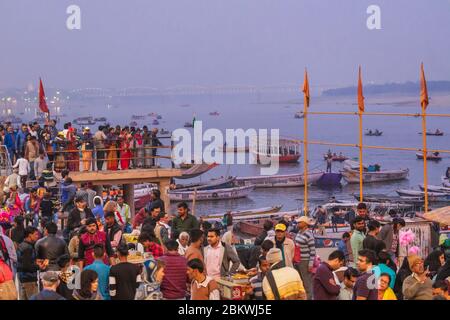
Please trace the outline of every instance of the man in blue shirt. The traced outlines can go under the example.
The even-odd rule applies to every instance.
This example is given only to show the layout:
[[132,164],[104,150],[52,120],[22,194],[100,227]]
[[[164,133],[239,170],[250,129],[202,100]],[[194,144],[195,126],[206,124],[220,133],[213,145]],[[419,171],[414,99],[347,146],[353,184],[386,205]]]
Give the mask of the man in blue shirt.
[[105,253],[104,249],[102,245],[94,245],[94,253],[95,261],[91,264],[85,267],[84,270],[92,270],[96,272],[98,276],[98,290],[104,300],[110,300],[111,298],[109,294],[109,277],[110,267],[103,262],[103,258]]

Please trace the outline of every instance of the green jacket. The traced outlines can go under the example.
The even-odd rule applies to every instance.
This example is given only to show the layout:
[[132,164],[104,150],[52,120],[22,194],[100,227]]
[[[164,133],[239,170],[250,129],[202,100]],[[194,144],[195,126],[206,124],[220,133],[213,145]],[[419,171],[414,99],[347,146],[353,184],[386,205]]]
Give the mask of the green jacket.
[[183,220],[178,216],[175,217],[172,221],[172,229],[176,236],[177,238],[181,232],[188,232],[193,229],[199,229],[199,223],[197,219],[193,216],[189,214],[188,214],[184,220]]
[[355,230],[354,230],[350,241],[353,255],[354,263],[356,264],[358,260],[358,252],[363,249],[363,242],[365,238],[365,236],[361,231]]

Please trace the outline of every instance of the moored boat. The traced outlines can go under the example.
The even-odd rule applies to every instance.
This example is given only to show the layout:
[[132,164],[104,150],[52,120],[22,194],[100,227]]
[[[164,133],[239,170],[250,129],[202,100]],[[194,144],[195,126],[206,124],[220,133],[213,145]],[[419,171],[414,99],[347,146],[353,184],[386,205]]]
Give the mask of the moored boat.
[[[228,212],[232,215],[233,219],[247,219],[250,217],[259,216],[264,217],[270,215],[274,213],[278,213],[281,209],[283,205],[275,205],[277,206],[268,207],[253,209],[236,211],[232,211]],[[223,217],[226,213],[223,213],[219,214],[214,214],[202,216],[202,221],[219,220],[223,218]]]
[[[428,185],[427,188],[428,191],[431,192],[446,193],[450,193],[450,187],[437,186],[433,185]],[[423,192],[425,188],[423,184],[420,184],[419,187]]]
[[[264,176],[236,177],[236,184],[239,186],[248,186],[252,185],[256,188],[263,188],[286,187],[295,187],[304,186],[304,176],[302,173],[295,174],[280,175]],[[324,172],[322,171],[315,171],[308,173],[308,184],[314,184],[323,176]]]
[[[450,193],[436,192],[427,192],[429,201],[439,202],[443,202],[450,201]],[[417,190],[401,189],[395,191],[401,196],[414,197],[423,197],[425,196],[425,192]]]
[[221,200],[235,199],[247,197],[253,190],[255,186],[245,186],[243,187],[236,187],[220,189],[208,190],[201,190],[196,192],[192,191],[177,191],[172,190],[168,192],[169,199],[172,201],[193,201],[194,197],[196,198],[196,201]]
[[172,190],[177,191],[192,191],[196,189],[199,190],[210,190],[217,189],[230,188],[234,186],[234,182],[236,178],[237,177],[226,177],[228,178],[220,177],[222,178],[213,179],[207,182],[201,183],[181,184],[177,184],[175,189]]
[[191,122],[185,122],[184,127],[189,128],[193,128],[194,126],[195,125]]
[[96,123],[96,121],[94,121],[93,117],[89,116],[87,117],[80,117],[73,120],[73,123],[77,125],[92,125]]
[[[409,173],[409,169],[385,170],[377,170],[377,165],[366,167],[368,166],[363,165],[363,182],[366,183],[393,181],[406,179]],[[359,171],[359,163],[354,161],[346,160],[345,162],[344,169],[340,171],[345,181],[350,184],[355,183],[359,183],[360,176]]]

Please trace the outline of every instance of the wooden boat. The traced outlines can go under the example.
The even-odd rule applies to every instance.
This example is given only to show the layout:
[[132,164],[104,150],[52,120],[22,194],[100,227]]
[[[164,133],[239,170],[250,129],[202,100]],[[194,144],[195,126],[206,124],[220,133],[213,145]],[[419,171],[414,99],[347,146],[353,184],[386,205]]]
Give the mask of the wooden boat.
[[254,187],[252,186],[245,186],[243,187],[235,187],[222,189],[208,190],[201,190],[196,192],[192,191],[172,191],[172,190],[168,192],[169,199],[172,201],[193,201],[195,192],[196,196],[196,201],[221,200],[225,200],[242,198],[246,197],[253,191]]
[[105,117],[97,117],[99,118],[94,118],[94,121],[99,122],[106,122],[107,120],[107,118]]
[[[437,155],[432,153],[428,153],[426,157],[428,159],[426,160],[434,161],[438,161],[442,160],[442,158],[439,154]],[[417,159],[422,160],[423,160],[423,153],[419,153],[419,151],[416,155]]]
[[250,236],[255,237],[262,233],[264,229],[263,227],[265,222],[271,219],[263,219],[265,220],[247,221],[240,221],[236,223],[236,226],[239,231],[243,234]]
[[155,118],[152,122],[152,125],[159,125],[159,121],[156,119]]
[[[429,136],[443,136],[444,134],[444,132],[437,130],[435,131],[437,132],[426,132],[426,135]],[[417,134],[421,135],[424,133],[420,132]]]
[[162,129],[159,131],[161,135],[166,135],[170,134],[170,131],[168,130]]
[[[367,166],[363,165],[363,183],[369,183],[380,182],[401,180],[406,179],[409,173],[409,169],[387,170],[373,171],[369,171]],[[344,170],[340,171],[345,181],[350,184],[355,183],[359,183],[359,163],[355,161],[345,160]]]
[[212,116],[218,116],[221,114],[219,112],[215,111],[213,112],[209,112],[209,115]]
[[179,176],[175,178],[178,179],[189,179],[197,177],[206,172],[212,169],[217,166],[219,165],[215,163],[209,164],[204,163],[202,164],[195,164],[189,168],[183,171],[182,176]]
[[370,130],[366,132],[365,135],[368,136],[381,136],[383,132],[381,131],[377,131],[379,130],[373,131]]
[[280,163],[295,163],[299,161],[300,155],[300,145],[298,141],[291,139],[283,138],[279,138],[278,145],[272,145],[270,140],[264,140],[257,142],[253,145],[257,146],[257,148],[252,148],[251,152],[255,155],[258,163],[264,165],[269,165],[273,161],[277,161]]
[[132,115],[131,119],[134,120],[145,120],[146,118],[146,116],[144,115]]
[[[283,205],[276,205],[278,206],[266,207],[260,208],[247,210],[233,211],[229,212],[233,217],[233,219],[248,219],[248,217],[260,216],[265,217],[274,213],[278,213],[281,209]],[[226,213],[222,213],[220,214],[216,214],[206,215],[201,217],[203,221],[217,220],[221,220]]]
[[[450,195],[449,193],[435,192],[428,192],[428,200],[430,201],[439,202],[443,202],[450,201]],[[417,197],[424,197],[425,195],[424,191],[412,190],[404,189],[400,189],[395,191],[401,196],[407,196],[412,197],[410,196]]]
[[194,126],[192,122],[185,122],[184,127],[189,128],[193,128]]
[[[342,162],[349,159],[348,157],[342,155],[338,155],[335,154],[331,155],[332,162],[333,161],[338,162]],[[324,160],[328,160],[329,155],[328,154],[324,154]]]
[[[286,187],[295,187],[304,186],[304,176],[301,172],[297,174],[278,175],[266,176],[260,176],[238,177],[236,179],[236,184],[239,186],[248,186],[252,185],[256,188],[263,188]],[[308,184],[314,184],[323,176],[324,172],[320,171],[314,172],[315,171],[308,173]]]
[[[450,193],[450,187],[437,186],[433,185],[428,185],[427,188],[429,192],[447,193]],[[419,187],[423,192],[424,190],[424,185],[422,184],[420,184]]]
[[172,190],[177,191],[193,191],[194,189],[201,190],[210,190],[217,189],[230,188],[234,186],[234,182],[236,178],[237,177],[226,177],[228,178],[221,177],[223,178],[213,179],[207,182],[201,183],[194,183],[182,185],[183,184],[177,184],[175,189]]
[[299,119],[304,118],[304,116],[305,116],[303,111],[299,111],[294,114],[294,118]]
[[323,187],[329,187],[340,186],[341,184],[342,174],[340,173],[324,173],[319,179],[316,183],[318,186]]

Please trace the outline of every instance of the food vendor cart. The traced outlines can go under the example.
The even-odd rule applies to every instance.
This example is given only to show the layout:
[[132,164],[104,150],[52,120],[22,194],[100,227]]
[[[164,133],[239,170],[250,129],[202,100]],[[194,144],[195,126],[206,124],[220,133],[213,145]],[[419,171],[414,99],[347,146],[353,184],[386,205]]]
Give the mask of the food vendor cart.
[[249,284],[250,276],[246,274],[236,273],[230,277],[217,279],[217,282],[219,287],[220,295],[222,300],[244,300],[245,296],[245,289]]

